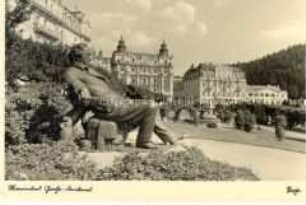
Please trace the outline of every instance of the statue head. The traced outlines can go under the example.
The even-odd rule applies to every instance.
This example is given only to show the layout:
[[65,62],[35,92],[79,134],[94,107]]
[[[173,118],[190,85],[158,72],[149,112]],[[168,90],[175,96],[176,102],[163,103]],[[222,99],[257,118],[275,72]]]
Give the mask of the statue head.
[[88,63],[89,62],[90,54],[89,48],[87,44],[83,43],[79,43],[70,48],[68,56],[69,60],[71,64],[78,62],[84,63]]

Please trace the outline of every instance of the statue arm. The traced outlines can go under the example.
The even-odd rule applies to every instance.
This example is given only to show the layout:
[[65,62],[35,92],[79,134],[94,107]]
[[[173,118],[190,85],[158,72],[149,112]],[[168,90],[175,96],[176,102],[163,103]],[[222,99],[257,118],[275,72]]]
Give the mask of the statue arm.
[[80,94],[83,90],[87,90],[87,86],[81,81],[81,77],[78,73],[73,71],[74,70],[69,70],[65,72],[64,76],[64,80],[70,85],[71,85],[75,93]]
[[105,76],[101,73],[96,70],[96,68],[92,67],[89,69],[89,73],[93,76],[106,82],[106,83],[110,83],[109,79],[107,79],[109,78]]

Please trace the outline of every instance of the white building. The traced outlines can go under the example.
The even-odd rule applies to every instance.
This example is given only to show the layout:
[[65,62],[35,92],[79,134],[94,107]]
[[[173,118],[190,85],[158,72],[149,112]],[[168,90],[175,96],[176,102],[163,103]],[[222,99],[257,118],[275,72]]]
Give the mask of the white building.
[[216,104],[222,104],[226,105],[244,102],[246,98],[246,82],[245,73],[241,69],[234,67],[226,65],[206,64],[202,63],[195,67],[192,65],[188,71],[185,74],[183,78],[184,100],[184,105],[191,105],[200,104],[205,107],[210,109],[214,108]]
[[[64,45],[71,45],[79,43],[89,43],[91,39],[90,38],[90,34],[91,30],[89,22],[87,21],[83,12],[76,9],[72,9],[62,4],[62,0],[28,0],[29,3],[32,9],[32,13],[27,21],[19,25],[16,29],[20,36],[25,39],[31,39],[38,42],[44,43],[48,43]],[[16,5],[17,0],[6,0],[7,4],[7,9],[10,10]]]
[[247,101],[251,103],[265,104],[272,105],[281,105],[283,102],[288,100],[288,95],[287,91],[282,90],[278,87],[280,86],[273,86],[269,85],[265,86],[254,85],[251,85],[247,86]]

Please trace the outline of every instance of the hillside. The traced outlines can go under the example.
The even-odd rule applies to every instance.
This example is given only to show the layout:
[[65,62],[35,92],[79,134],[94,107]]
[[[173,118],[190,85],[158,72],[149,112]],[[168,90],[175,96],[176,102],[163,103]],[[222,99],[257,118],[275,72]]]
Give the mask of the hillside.
[[268,55],[256,60],[248,62],[234,64],[241,68],[246,72],[246,76],[248,84],[255,85],[267,85],[265,84],[277,85],[279,84],[282,89],[288,89],[289,97],[294,99],[303,97],[305,99],[305,45],[299,44],[301,45],[296,45],[272,54]]

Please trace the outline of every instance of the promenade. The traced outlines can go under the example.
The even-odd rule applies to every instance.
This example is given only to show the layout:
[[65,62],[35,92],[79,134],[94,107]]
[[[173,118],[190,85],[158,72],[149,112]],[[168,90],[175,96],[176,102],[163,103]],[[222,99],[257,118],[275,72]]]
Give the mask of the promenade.
[[[279,145],[274,147],[270,145],[257,143],[253,145],[254,139],[241,141],[239,142],[242,138],[255,138],[259,136],[254,133],[247,133],[240,131],[233,130],[229,128],[208,129],[201,126],[197,127],[184,123],[175,123],[169,122],[165,124],[170,128],[175,125],[176,132],[186,135],[186,139],[182,140],[178,146],[184,145],[197,147],[203,151],[203,153],[211,159],[227,163],[233,166],[249,168],[262,180],[267,181],[300,180],[306,180],[306,163],[305,159],[306,155],[300,151],[305,146],[305,142],[288,140],[291,147],[292,146],[297,146],[301,147],[290,151],[284,149]],[[91,159],[97,163],[99,168],[103,168],[107,166],[111,166],[114,158],[123,154],[119,152],[111,152],[107,153],[90,153],[89,155]],[[271,131],[265,130],[261,130],[260,132],[267,139],[268,143],[274,142],[279,144],[283,143],[288,145],[288,141],[279,142],[271,138]],[[137,132],[134,131],[129,134],[128,142],[133,144],[136,139]],[[230,138],[238,132],[241,132],[235,141]],[[152,140],[156,143],[162,143],[155,135]],[[220,136],[226,134],[227,133],[222,140]],[[264,140],[259,137],[259,142]],[[228,136],[228,139],[223,139]],[[178,149],[174,147],[173,149]]]

